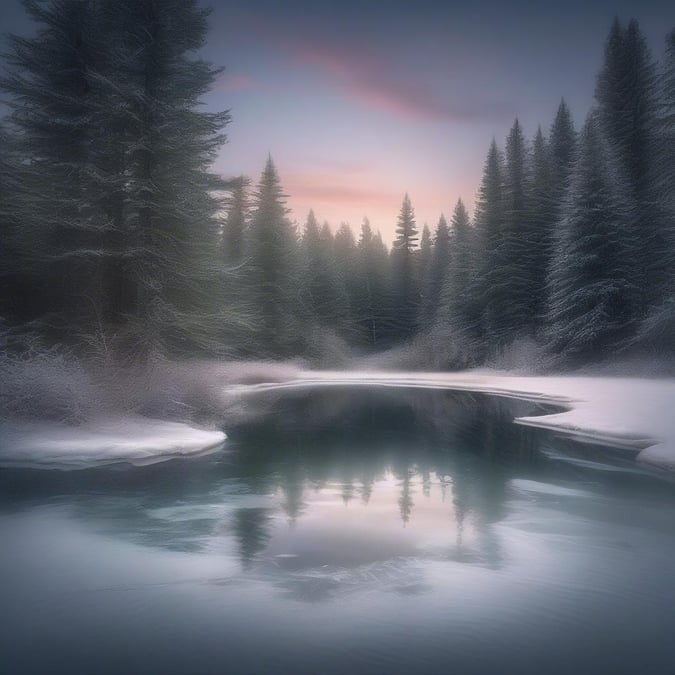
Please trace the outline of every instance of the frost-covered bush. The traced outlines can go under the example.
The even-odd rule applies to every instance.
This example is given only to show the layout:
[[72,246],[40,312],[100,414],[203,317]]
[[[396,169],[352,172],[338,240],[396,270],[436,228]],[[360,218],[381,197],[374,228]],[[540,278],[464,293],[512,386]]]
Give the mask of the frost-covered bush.
[[4,335],[0,355],[0,418],[35,418],[77,423],[84,421],[104,405],[99,388],[85,368],[69,351],[61,347],[46,347],[35,338],[24,338],[21,349],[14,349],[9,339]]
[[105,391],[110,408],[118,411],[177,421],[206,423],[210,425],[219,425],[226,421],[233,401],[227,390],[233,385],[283,381],[295,377],[301,365],[294,362],[279,363],[275,362],[219,361],[195,360],[177,361],[155,355],[144,364],[124,367],[110,365],[96,369],[95,378],[100,389]]
[[366,358],[361,361],[361,366],[366,367],[389,370],[458,370],[475,366],[478,356],[477,350],[473,348],[470,342],[447,327],[436,327],[430,332],[419,336],[405,344]]
[[293,378],[304,365],[300,362],[248,362],[240,361],[172,360],[155,351],[141,360],[130,354],[128,358],[120,359],[116,336],[92,336],[84,355],[76,354],[64,346],[47,346],[35,335],[13,334],[7,330],[0,330],[0,419],[52,420],[72,424],[79,424],[95,418],[130,414],[186,422],[197,422],[220,425],[226,420],[233,401],[227,390],[232,385],[281,381]]

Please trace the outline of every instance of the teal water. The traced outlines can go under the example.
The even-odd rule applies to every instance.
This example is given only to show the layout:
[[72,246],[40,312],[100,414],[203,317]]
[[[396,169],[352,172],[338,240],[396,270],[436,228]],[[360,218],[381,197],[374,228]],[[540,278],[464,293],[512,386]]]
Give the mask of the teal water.
[[117,466],[78,471],[0,470],[0,591],[3,619],[0,635],[0,673],[156,673],[175,674],[382,673],[548,673],[668,674],[675,672],[675,642],[672,637],[675,602],[675,485],[670,477],[635,465],[631,453],[575,443],[511,423],[514,416],[544,411],[528,403],[440,391],[337,388],[266,395],[249,406],[258,413],[234,429],[224,452],[145,467]]

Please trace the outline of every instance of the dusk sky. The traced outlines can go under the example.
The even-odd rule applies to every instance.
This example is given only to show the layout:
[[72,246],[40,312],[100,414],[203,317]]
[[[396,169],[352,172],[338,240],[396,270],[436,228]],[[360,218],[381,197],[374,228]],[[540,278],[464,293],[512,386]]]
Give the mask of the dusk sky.
[[[656,58],[662,55],[665,35],[675,26],[675,3],[611,1],[525,2],[360,2],[235,0],[231,2],[214,2],[206,58],[227,70],[206,102],[210,107],[231,110],[233,121],[215,170],[227,176],[245,173],[257,181],[268,153],[276,162],[294,219],[303,223],[310,208],[336,228],[342,220],[349,222],[357,233],[365,214],[390,242],[404,192],[409,192],[420,228],[426,221],[433,230],[442,211],[448,216],[460,195],[472,211],[487,148],[493,136],[501,144],[516,116],[530,138],[540,122],[547,132],[561,97],[568,101],[578,128],[592,102],[595,78],[602,60],[605,39],[613,17],[637,18]],[[3,32],[25,33],[29,28],[18,0],[1,0],[0,17]]]

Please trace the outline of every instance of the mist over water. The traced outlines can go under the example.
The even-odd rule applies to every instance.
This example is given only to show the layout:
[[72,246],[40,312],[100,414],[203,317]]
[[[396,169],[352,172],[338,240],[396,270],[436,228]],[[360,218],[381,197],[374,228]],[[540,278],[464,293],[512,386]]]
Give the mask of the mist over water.
[[8,469],[0,471],[0,587],[6,621],[0,636],[4,673],[497,673],[667,673],[675,657],[672,639],[675,490],[671,479],[635,465],[630,454],[566,441],[512,423],[513,416],[543,412],[542,406],[479,395],[444,391],[337,388],[312,391],[268,392],[248,401],[249,419],[228,431],[230,438],[223,453],[146,467],[113,467],[71,472]]

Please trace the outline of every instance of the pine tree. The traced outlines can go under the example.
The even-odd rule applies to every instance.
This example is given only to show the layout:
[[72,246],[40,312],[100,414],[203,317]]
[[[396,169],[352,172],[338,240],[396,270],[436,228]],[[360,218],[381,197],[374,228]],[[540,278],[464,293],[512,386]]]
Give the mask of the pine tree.
[[439,305],[450,258],[450,230],[443,214],[441,214],[434,234],[431,260],[429,266],[428,282],[421,315],[420,323],[422,328],[429,328],[434,322],[438,313]]
[[675,227],[675,29],[669,33],[666,39],[666,51],[661,75],[659,81],[659,94],[656,112],[656,135],[660,140],[659,152],[657,156],[658,163],[656,174],[656,199],[663,204],[667,212],[671,228]]
[[404,340],[411,337],[415,331],[419,300],[414,267],[414,252],[416,248],[418,239],[414,211],[409,197],[406,192],[401,208],[396,229],[396,236],[391,254],[394,279],[394,310],[397,327],[396,331],[398,338]]
[[669,353],[675,353],[675,279],[675,29],[666,37],[666,52],[662,70],[659,80],[659,94],[655,117],[655,136],[658,140],[655,155],[653,180],[655,204],[659,219],[663,223],[665,238],[663,256],[664,269],[661,278],[655,280],[655,304],[640,329],[637,342],[650,348]]
[[449,264],[446,271],[445,282],[442,292],[441,303],[443,319],[449,324],[455,334],[461,334],[468,338],[472,336],[472,321],[475,311],[471,294],[474,268],[472,239],[473,235],[468,213],[461,199],[459,199],[454,210],[450,228],[452,249]]
[[10,46],[10,72],[2,84],[17,104],[9,122],[20,134],[26,181],[36,196],[34,209],[21,208],[20,217],[31,246],[48,252],[43,277],[64,279],[60,285],[53,283],[49,304],[55,308],[58,321],[90,330],[93,323],[111,325],[114,332],[132,327],[136,342],[126,349],[140,355],[158,347],[184,350],[214,339],[213,299],[204,282],[221,263],[216,254],[219,229],[216,214],[221,205],[214,193],[224,183],[208,170],[224,138],[222,130],[229,118],[227,113],[208,113],[196,110],[201,98],[210,88],[219,72],[193,54],[204,44],[208,12],[197,7],[196,1],[167,0],[160,5],[152,0],[53,0],[47,4],[26,0],[26,9],[41,26],[34,38],[12,38]]
[[103,81],[109,85],[105,95],[128,113],[123,130],[124,172],[126,177],[124,233],[139,253],[127,258],[125,275],[133,280],[133,288],[123,297],[126,313],[141,317],[149,332],[157,328],[161,342],[179,346],[187,340],[192,343],[209,326],[201,326],[199,316],[207,310],[206,280],[222,265],[216,254],[219,226],[215,215],[221,206],[213,191],[224,187],[223,181],[209,171],[216,152],[225,140],[222,130],[229,120],[229,113],[210,113],[198,110],[203,95],[209,91],[220,71],[194,55],[205,41],[209,11],[198,7],[196,0],[166,0],[160,5],[154,0],[104,0],[103,5],[107,26],[113,30],[108,51],[108,70],[103,73]]
[[476,328],[484,347],[496,341],[499,319],[501,315],[501,305],[508,300],[498,278],[502,263],[501,242],[504,223],[504,174],[503,158],[493,138],[485,163],[482,180],[477,199],[475,215],[475,223],[477,239],[477,249],[478,273],[475,280],[473,294],[482,310],[480,324]]
[[301,297],[309,315],[309,320],[316,326],[323,326],[334,330],[343,328],[348,309],[348,301],[346,292],[339,276],[334,249],[334,239],[327,222],[320,229],[313,211],[309,212],[302,240],[303,268],[301,283]]
[[247,244],[247,292],[255,309],[255,346],[261,351],[274,355],[288,355],[298,340],[296,313],[298,288],[297,269],[297,242],[293,227],[287,216],[288,211],[277,171],[272,158],[268,158],[254,196],[254,206]]
[[653,189],[653,167],[655,148],[653,134],[655,111],[655,67],[645,41],[635,20],[631,20],[624,30],[617,18],[613,24],[606,45],[604,63],[597,80],[595,97],[602,131],[615,152],[622,172],[627,178],[628,196],[634,201],[635,213],[642,235],[635,248],[634,255],[641,262],[644,294],[640,314],[657,301],[654,292],[667,267],[667,261],[664,256],[667,245],[662,219],[655,205]]
[[556,216],[558,216],[564,195],[568,187],[570,174],[575,155],[576,135],[571,114],[566,103],[563,98],[559,105],[554,122],[551,127],[549,141],[551,196],[552,202],[556,210]]
[[426,322],[426,314],[431,292],[432,282],[431,276],[432,272],[431,266],[433,255],[433,247],[431,233],[427,224],[425,223],[422,229],[422,233],[420,241],[420,246],[416,253],[416,272],[417,286],[419,290],[418,311],[417,325],[423,327]]
[[507,138],[504,195],[504,219],[502,233],[500,238],[498,267],[493,272],[493,280],[501,290],[501,300],[498,316],[493,315],[492,331],[500,345],[508,344],[518,336],[532,334],[535,321],[535,307],[531,301],[531,295],[534,289],[534,243],[537,237],[528,200],[529,165],[525,140],[520,122],[516,119]]
[[625,344],[635,330],[635,306],[639,301],[638,288],[634,285],[636,263],[634,250],[637,233],[634,222],[634,204],[628,197],[628,181],[619,171],[620,162],[601,133],[601,123],[598,114],[590,114],[579,140],[579,150],[572,174],[570,188],[564,206],[550,278],[550,305],[548,315],[550,346],[555,353],[576,361],[585,361],[606,356]]
[[389,255],[379,234],[373,234],[369,220],[364,217],[356,253],[358,290],[353,308],[354,320],[364,343],[377,349],[386,345],[388,337],[388,322],[390,314],[389,279]]
[[44,5],[32,0],[22,3],[30,17],[37,25],[36,36],[29,38],[10,36],[7,57],[9,72],[1,81],[2,89],[10,95],[7,123],[16,150],[22,186],[14,195],[12,219],[16,221],[16,244],[23,253],[23,264],[27,283],[31,280],[42,290],[40,294],[28,294],[23,298],[33,307],[23,307],[22,312],[28,319],[48,314],[47,321],[63,337],[67,327],[74,322],[92,321],[92,303],[96,303],[94,283],[97,262],[102,252],[96,240],[98,222],[92,217],[87,191],[91,125],[91,99],[92,83],[89,71],[96,66],[95,31],[91,25],[91,3],[84,0],[64,0]]
[[0,317],[11,324],[21,321],[22,313],[28,309],[32,312],[36,302],[29,289],[34,287],[27,277],[22,258],[23,252],[20,243],[20,226],[16,216],[15,200],[20,189],[20,165],[13,156],[10,138],[0,123],[0,292]]
[[353,318],[353,311],[358,293],[357,264],[357,247],[354,235],[349,224],[342,222],[336,231],[334,241],[334,252],[336,267],[341,293],[345,297],[345,302],[339,306],[337,325],[344,336],[353,338],[355,329]]
[[531,264],[530,274],[531,282],[530,295],[532,324],[533,332],[537,332],[542,328],[547,304],[547,279],[553,247],[553,240],[558,214],[558,206],[553,195],[552,166],[549,150],[540,127],[539,127],[533,143],[532,158],[532,166],[527,189],[529,202],[529,215],[532,225],[529,244]]

